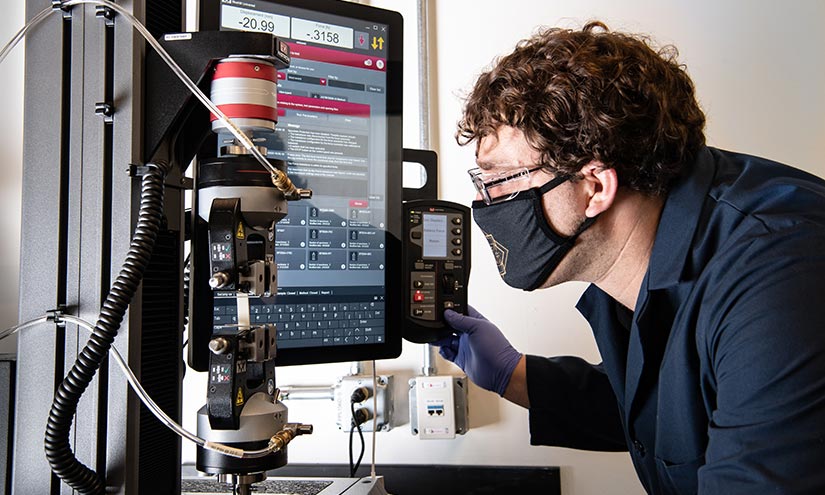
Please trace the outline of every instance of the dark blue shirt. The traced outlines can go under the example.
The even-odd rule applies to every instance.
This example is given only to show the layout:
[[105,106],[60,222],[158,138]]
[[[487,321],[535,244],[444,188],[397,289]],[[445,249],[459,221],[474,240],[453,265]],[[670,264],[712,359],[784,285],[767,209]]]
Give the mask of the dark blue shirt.
[[577,307],[590,323],[604,362],[595,366],[575,357],[526,357],[532,443],[595,450],[629,450],[638,475],[649,494],[690,494],[825,493],[825,182],[802,171],[755,157],[705,147],[667,195],[650,261],[633,313],[595,286],[588,287]]

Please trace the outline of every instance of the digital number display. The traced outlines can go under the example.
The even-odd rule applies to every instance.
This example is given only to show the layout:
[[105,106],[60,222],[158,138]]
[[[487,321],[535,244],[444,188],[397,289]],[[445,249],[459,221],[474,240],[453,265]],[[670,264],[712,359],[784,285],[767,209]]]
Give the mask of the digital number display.
[[340,48],[353,49],[354,30],[351,28],[296,18],[292,18],[292,38],[298,40],[333,46]]
[[442,214],[423,214],[423,258],[443,258],[447,256],[447,216]]
[[289,37],[290,33],[290,17],[227,5],[222,5],[221,22],[222,27],[237,30],[269,33],[275,35],[285,37]]

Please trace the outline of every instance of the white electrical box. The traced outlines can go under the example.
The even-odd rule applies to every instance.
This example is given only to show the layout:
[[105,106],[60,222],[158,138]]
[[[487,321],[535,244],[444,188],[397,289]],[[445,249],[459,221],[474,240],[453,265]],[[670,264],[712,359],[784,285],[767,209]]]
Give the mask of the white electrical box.
[[458,434],[464,434],[467,429],[467,408],[466,377],[442,376],[421,376],[410,380],[410,421],[412,433],[418,435],[420,439],[453,439]]

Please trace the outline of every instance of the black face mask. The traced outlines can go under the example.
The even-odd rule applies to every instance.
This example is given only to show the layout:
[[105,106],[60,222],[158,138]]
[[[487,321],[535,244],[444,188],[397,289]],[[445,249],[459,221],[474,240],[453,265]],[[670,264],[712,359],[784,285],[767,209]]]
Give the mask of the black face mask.
[[554,188],[567,181],[569,177],[560,176],[539,187],[520,192],[515,198],[501,203],[488,205],[481,201],[472,202],[474,220],[484,233],[491,247],[502,279],[510,286],[528,291],[535,290],[543,284],[573,246],[577,237],[593,223],[596,217],[589,218],[583,223],[575,234],[569,237],[563,237],[553,231],[545,219],[542,204],[542,196]]

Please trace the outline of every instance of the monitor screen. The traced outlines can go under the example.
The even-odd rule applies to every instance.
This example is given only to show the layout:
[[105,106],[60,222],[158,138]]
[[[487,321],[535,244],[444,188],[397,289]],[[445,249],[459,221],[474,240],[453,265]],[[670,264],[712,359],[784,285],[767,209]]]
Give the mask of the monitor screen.
[[[200,0],[200,30],[244,30],[270,33],[290,44],[291,66],[278,73],[278,123],[274,133],[254,136],[264,138],[269,157],[286,161],[290,178],[299,187],[313,189],[313,199],[290,202],[288,215],[277,224],[275,261],[278,267],[278,293],[273,303],[250,299],[250,322],[276,324],[279,365],[300,364],[395,357],[400,353],[400,330],[386,322],[401,316],[400,258],[401,160],[401,66],[402,23],[400,14],[362,5],[332,0]],[[232,323],[235,302],[216,293],[214,313],[216,321]]]

